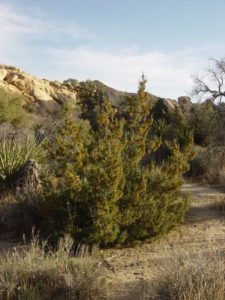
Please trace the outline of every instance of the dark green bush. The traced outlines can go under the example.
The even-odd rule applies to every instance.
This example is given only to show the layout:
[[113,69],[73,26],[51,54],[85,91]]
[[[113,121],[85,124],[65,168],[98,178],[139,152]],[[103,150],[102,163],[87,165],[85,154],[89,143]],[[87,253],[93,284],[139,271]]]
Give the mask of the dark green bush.
[[[149,137],[150,139],[155,135],[161,138],[161,144],[158,150],[154,153],[152,153],[150,159],[154,159],[156,163],[160,163],[165,160],[170,156],[170,150],[168,146],[168,142],[170,143],[176,140],[180,147],[182,152],[184,148],[193,135],[193,127],[190,123],[188,119],[179,107],[176,107],[172,109],[167,107],[162,99],[159,99],[154,105],[152,111],[153,121],[153,125],[149,133]],[[146,158],[147,162],[149,159]]]
[[158,136],[148,137],[153,121],[151,114],[151,103],[149,94],[145,90],[146,81],[143,76],[139,86],[138,94],[127,98],[127,120],[117,118],[115,112],[109,103],[105,101],[96,107],[96,129],[89,128],[89,143],[87,144],[72,117],[68,117],[59,129],[54,143],[47,143],[49,156],[52,162],[50,171],[53,175],[52,180],[46,180],[43,199],[40,205],[40,211],[44,219],[44,229],[53,236],[57,237],[69,232],[77,243],[96,244],[101,246],[122,245],[164,233],[178,224],[183,218],[188,205],[187,199],[179,198],[180,188],[183,182],[182,175],[188,168],[187,162],[190,158],[192,146],[192,140],[191,136],[184,141],[182,148],[174,141],[168,141],[169,157],[157,166],[152,162],[145,167],[141,167],[141,162],[146,153],[152,153],[158,149],[161,142]]

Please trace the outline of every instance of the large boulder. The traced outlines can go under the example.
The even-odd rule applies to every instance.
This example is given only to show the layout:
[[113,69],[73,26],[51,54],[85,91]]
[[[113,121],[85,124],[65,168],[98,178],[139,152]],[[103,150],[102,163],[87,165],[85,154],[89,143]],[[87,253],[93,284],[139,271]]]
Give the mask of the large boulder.
[[17,79],[18,81],[18,75],[14,73],[9,74],[6,78],[6,82],[9,84],[13,84]]
[[163,100],[164,104],[166,105],[168,109],[176,109],[174,108],[178,107],[178,105],[177,101],[173,99],[166,98],[164,99]]
[[38,88],[40,87],[34,86],[33,87],[31,92],[31,96],[37,100],[42,101],[49,101],[53,100],[51,96],[43,89]]
[[56,81],[51,81],[49,82],[50,86],[51,86],[55,88],[60,88],[61,85],[60,82]]
[[25,84],[24,80],[20,79],[18,79],[13,82],[14,86],[15,86],[22,92],[23,92],[25,88]]
[[8,73],[6,69],[0,69],[0,81],[4,80],[7,75],[7,73]]
[[1,88],[8,92],[12,92],[13,93],[18,92],[18,88],[13,85],[9,84],[8,85],[5,81],[1,81],[0,79],[0,88]]

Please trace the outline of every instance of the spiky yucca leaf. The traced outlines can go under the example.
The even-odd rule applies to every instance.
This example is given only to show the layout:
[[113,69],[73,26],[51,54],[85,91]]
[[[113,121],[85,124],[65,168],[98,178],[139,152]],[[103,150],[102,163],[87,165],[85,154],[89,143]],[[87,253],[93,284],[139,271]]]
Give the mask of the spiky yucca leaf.
[[40,160],[42,155],[41,146],[36,144],[33,140],[28,140],[28,139],[24,142],[19,141],[12,139],[5,139],[0,142],[0,182],[10,183],[13,177],[24,164],[30,159],[34,159],[38,161]]

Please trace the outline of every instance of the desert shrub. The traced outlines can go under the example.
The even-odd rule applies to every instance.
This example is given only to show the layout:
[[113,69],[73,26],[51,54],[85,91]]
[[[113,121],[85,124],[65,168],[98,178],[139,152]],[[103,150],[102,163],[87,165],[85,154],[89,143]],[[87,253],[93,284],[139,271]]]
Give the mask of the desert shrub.
[[89,144],[84,140],[76,124],[70,115],[64,124],[60,126],[54,142],[46,144],[51,162],[50,171],[55,177],[53,181],[46,180],[43,199],[40,205],[40,211],[45,221],[43,228],[57,237],[69,232],[77,243],[98,244],[103,247],[130,243],[167,232],[181,222],[188,207],[187,199],[179,197],[180,188],[183,182],[182,175],[188,168],[187,162],[190,158],[192,143],[191,136],[183,145],[181,149],[178,143],[168,141],[169,157],[156,167],[153,162],[144,167],[140,167],[142,160],[146,153],[150,153],[158,149],[160,145],[160,137],[154,136],[149,140],[149,131],[152,125],[150,96],[145,90],[146,79],[143,77],[139,85],[138,94],[127,98],[127,120],[117,118],[115,112],[110,104],[105,101],[96,107],[96,129],[89,128]]
[[225,284],[225,267],[224,258],[215,250],[206,248],[206,252],[197,252],[196,250],[191,252],[184,250],[174,256],[169,262],[163,266],[159,277],[152,282],[144,285],[137,291],[135,291],[137,300],[152,299],[157,300],[161,299],[176,300],[192,300],[207,299],[224,300]]
[[99,102],[100,101],[103,99],[103,91],[100,87],[100,89],[97,89],[96,84],[95,86],[94,82],[87,80],[89,81],[84,82],[80,82],[79,94],[80,100],[80,104],[82,108],[82,113],[84,114],[89,112],[93,112],[94,109]]
[[104,88],[100,85],[98,88],[95,83],[89,80],[85,81],[87,82],[80,82],[79,85],[78,95],[79,99],[80,114],[82,119],[87,120],[89,120],[92,127],[96,128],[97,124],[96,123],[96,107],[103,103],[106,98],[106,93],[104,92]]
[[101,299],[104,295],[104,290],[103,281],[98,271],[94,266],[93,260],[89,257],[75,257],[71,255],[73,243],[72,238],[66,237],[60,241],[57,251],[51,251],[48,247],[46,242],[40,242],[37,237],[33,237],[30,245],[8,252],[1,253],[0,258],[0,298],[3,299]]
[[209,146],[206,148],[202,148],[198,147],[197,153],[199,153],[197,155],[191,163],[190,165],[190,169],[188,175],[191,177],[200,181],[203,181],[211,184],[215,184],[223,188],[225,187],[225,147],[223,146],[215,146],[211,145],[213,146]]
[[149,137],[150,139],[155,135],[159,137],[161,141],[161,144],[158,150],[152,153],[150,158],[154,159],[157,164],[166,159],[170,156],[170,150],[168,144],[176,140],[180,147],[182,152],[183,147],[185,148],[187,144],[190,140],[193,135],[193,126],[189,122],[187,118],[184,114],[180,108],[175,107],[174,109],[168,108],[165,104],[161,98],[154,105],[152,111],[153,121],[153,125],[149,133]]
[[125,145],[123,155],[123,167],[125,178],[125,183],[122,196],[119,202],[119,207],[122,214],[122,221],[120,225],[119,243],[124,243],[158,235],[167,232],[181,221],[187,208],[187,199],[178,200],[179,189],[182,184],[182,173],[188,167],[187,162],[192,146],[192,142],[191,137],[183,147],[183,152],[180,151],[180,147],[177,142],[170,142],[168,139],[168,147],[170,154],[167,160],[163,161],[160,166],[156,166],[153,161],[147,166],[140,168],[140,164],[146,153],[150,154],[158,150],[162,142],[159,136],[154,135],[149,138],[149,133],[153,123],[153,119],[151,115],[152,106],[149,95],[145,90],[146,79],[143,77],[138,90],[137,96],[133,96],[127,99],[128,103],[128,107],[127,114],[128,118],[125,124],[125,132],[124,139]]
[[27,112],[25,108],[23,106],[25,105],[26,101],[24,97],[19,94],[5,91],[4,89],[0,89],[0,123],[9,123],[13,125],[15,127],[26,127],[31,120],[30,116]]
[[211,102],[209,101],[202,104],[195,104],[192,109],[191,111],[189,123],[191,124],[194,129],[194,142],[199,145],[203,146],[207,146],[212,141],[213,137],[213,129],[215,126],[215,105]]
[[159,100],[154,103],[154,105],[152,109],[152,114],[155,122],[156,121],[161,120],[165,120],[167,123],[169,120],[169,110],[165,103],[164,104],[164,100],[160,98]]
[[11,138],[7,139],[0,140],[0,187],[8,187],[12,186],[16,179],[17,174],[20,169],[28,160],[33,159],[38,160],[42,157],[43,152],[40,145],[39,146],[32,140],[27,139],[26,141],[21,141]]
[[205,147],[211,145],[215,144],[219,145],[223,145],[225,140],[224,130],[225,126],[224,118],[225,114],[224,103],[220,103],[216,104],[210,100],[206,100],[205,102],[198,104],[194,104],[189,116],[188,121],[190,125],[194,131],[194,140],[195,144]]
[[[70,119],[66,120],[64,125],[60,128],[60,132],[56,139],[56,148],[48,145],[50,157],[54,162],[55,174],[58,179],[55,186],[49,189],[49,182],[47,182],[47,188],[45,192],[45,199],[41,206],[41,211],[46,221],[49,232],[59,234],[65,232],[69,232],[78,242],[100,243],[104,246],[115,241],[119,230],[116,220],[118,211],[117,202],[121,196],[120,187],[123,183],[123,177],[120,144],[119,140],[122,135],[122,124],[116,120],[110,122],[108,114],[113,113],[111,107],[106,105],[104,109],[100,109],[98,121],[99,131],[92,134],[88,142],[82,138],[78,127],[74,121]],[[103,110],[106,109],[107,113]]]

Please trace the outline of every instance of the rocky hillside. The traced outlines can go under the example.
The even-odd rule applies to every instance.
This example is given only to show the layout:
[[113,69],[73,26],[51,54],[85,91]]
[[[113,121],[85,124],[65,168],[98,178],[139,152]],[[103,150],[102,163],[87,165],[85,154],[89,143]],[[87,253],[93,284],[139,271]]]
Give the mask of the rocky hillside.
[[0,87],[7,91],[12,92],[18,92],[22,94],[28,101],[35,102],[51,102],[57,104],[62,104],[65,100],[72,101],[76,101],[77,97],[76,93],[69,83],[61,83],[58,81],[51,81],[44,79],[40,79],[29,74],[17,68],[10,66],[4,65],[0,65]]
[[[71,79],[63,81],[65,82],[53,81],[45,79],[40,79],[12,66],[0,65],[0,89],[2,89],[6,92],[16,92],[21,94],[27,101],[30,104],[34,103],[46,108],[50,113],[66,101],[76,104],[78,97],[79,84],[77,80]],[[90,81],[97,89],[101,89],[109,100],[118,107],[124,98],[133,94],[116,90],[96,80],[97,81]],[[176,100],[167,98],[161,98],[151,94],[152,101],[156,102],[161,99],[167,107],[173,109],[180,106],[183,111],[189,111],[193,105],[189,97],[180,97]]]

